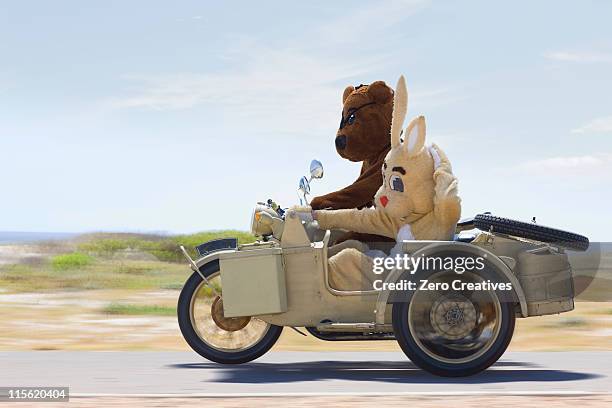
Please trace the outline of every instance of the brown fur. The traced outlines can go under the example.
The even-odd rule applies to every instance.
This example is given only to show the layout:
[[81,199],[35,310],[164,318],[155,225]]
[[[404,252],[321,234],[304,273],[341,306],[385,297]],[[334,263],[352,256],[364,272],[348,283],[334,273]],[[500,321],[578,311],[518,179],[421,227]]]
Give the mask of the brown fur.
[[340,209],[361,208],[371,206],[376,192],[382,183],[382,176],[381,169],[384,158],[390,148],[389,137],[393,105],[393,90],[382,81],[376,81],[369,85],[364,85],[357,88],[348,85],[343,94],[343,109],[342,114],[344,118],[348,117],[349,111],[368,103],[375,103],[364,107],[355,113],[356,119],[353,124],[345,126],[337,132],[336,136],[346,136],[346,147],[342,149],[336,149],[340,156],[354,162],[363,162],[360,174],[356,181],[341,190],[313,198],[311,205],[313,209]]

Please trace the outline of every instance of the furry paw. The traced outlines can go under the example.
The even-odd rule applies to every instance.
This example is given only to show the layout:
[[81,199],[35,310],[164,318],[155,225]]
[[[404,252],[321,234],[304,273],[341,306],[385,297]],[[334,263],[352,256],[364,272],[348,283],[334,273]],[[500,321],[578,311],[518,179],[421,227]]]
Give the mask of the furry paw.
[[297,206],[297,205],[292,207],[287,211],[287,215],[291,217],[295,214],[304,222],[309,223],[314,220],[314,214],[312,208],[309,206]]
[[444,171],[440,171],[440,169],[434,174],[435,188],[435,194],[437,199],[440,200],[448,197],[457,196],[458,192],[458,182],[455,176],[451,173]]
[[313,209],[312,208],[311,206],[295,205],[290,208],[290,211],[297,212],[302,212],[311,213]]
[[331,207],[331,204],[326,200],[321,197],[315,197],[311,200],[310,205],[314,210],[325,209]]
[[452,170],[449,159],[441,148],[434,143],[433,143],[429,149],[429,151],[433,159],[434,163],[434,170],[443,169],[449,172],[452,172]]

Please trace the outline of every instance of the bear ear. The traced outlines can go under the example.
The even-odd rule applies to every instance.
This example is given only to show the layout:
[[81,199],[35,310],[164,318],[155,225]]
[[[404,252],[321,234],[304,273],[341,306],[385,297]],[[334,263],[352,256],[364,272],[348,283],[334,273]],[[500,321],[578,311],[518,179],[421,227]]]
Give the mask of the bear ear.
[[406,130],[406,137],[404,143],[404,145],[406,148],[410,157],[418,155],[422,151],[424,147],[425,142],[426,130],[425,120],[424,116],[420,116],[411,121]]
[[350,85],[346,87],[343,93],[342,102],[344,104],[349,95],[356,89],[351,85]]
[[385,104],[389,102],[393,99],[393,90],[383,81],[376,81],[368,86],[368,93],[373,99],[375,103],[381,104]]

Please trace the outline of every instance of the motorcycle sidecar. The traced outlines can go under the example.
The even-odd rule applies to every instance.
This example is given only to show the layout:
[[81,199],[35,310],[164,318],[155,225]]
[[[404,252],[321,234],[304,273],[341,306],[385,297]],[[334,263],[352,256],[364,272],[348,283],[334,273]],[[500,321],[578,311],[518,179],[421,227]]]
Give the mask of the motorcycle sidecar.
[[[332,288],[329,284],[327,262],[330,231],[318,232],[301,219],[299,213],[289,212],[283,220],[275,219],[273,239],[240,246],[233,240],[203,245],[199,260],[189,260],[194,271],[181,292],[178,304],[179,325],[185,339],[194,350],[207,359],[224,364],[244,363],[260,357],[274,345],[284,327],[305,327],[312,335],[325,340],[397,340],[408,358],[425,370],[441,376],[466,376],[482,371],[499,359],[506,349],[513,335],[515,319],[573,310],[573,290],[570,267],[564,250],[549,245],[485,231],[476,231],[468,241],[405,241],[403,251],[413,257],[482,257],[485,266],[482,270],[465,272],[459,276],[456,271],[438,268],[413,274],[401,269],[393,269],[384,278],[384,283],[399,283],[407,280],[428,281],[435,289],[345,291]],[[485,286],[486,282],[503,283],[507,289],[470,290],[471,286]],[[469,284],[467,288],[452,288],[452,282],[458,279]]]

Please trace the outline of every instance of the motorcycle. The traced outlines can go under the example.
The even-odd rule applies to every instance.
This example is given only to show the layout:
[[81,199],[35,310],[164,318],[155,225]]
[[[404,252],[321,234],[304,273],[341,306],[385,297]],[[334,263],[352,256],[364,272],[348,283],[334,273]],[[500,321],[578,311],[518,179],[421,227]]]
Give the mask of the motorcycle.
[[[428,270],[410,270],[394,267],[370,290],[345,290],[330,286],[327,260],[329,245],[341,231],[321,230],[308,212],[284,209],[271,199],[257,204],[252,213],[251,232],[259,238],[255,242],[241,245],[233,238],[210,241],[197,246],[198,259],[193,260],[184,247],[180,247],[193,272],[180,293],[177,310],[179,325],[183,336],[192,349],[206,359],[223,364],[242,364],[253,360],[271,350],[285,326],[303,334],[302,327],[311,335],[325,341],[396,340],[408,358],[419,367],[440,376],[469,376],[484,370],[500,358],[512,339],[516,319],[571,311],[574,307],[574,287],[566,250],[586,250],[589,239],[568,232],[494,216],[487,213],[459,222],[454,241],[403,241],[402,252],[412,260],[431,258],[449,259],[472,258],[481,260],[483,268],[460,272],[441,266]],[[323,165],[314,159],[310,166],[310,176],[301,178],[299,184],[300,202],[306,205],[312,180],[323,178]],[[397,291],[395,287],[411,282],[419,283],[411,290]]]

